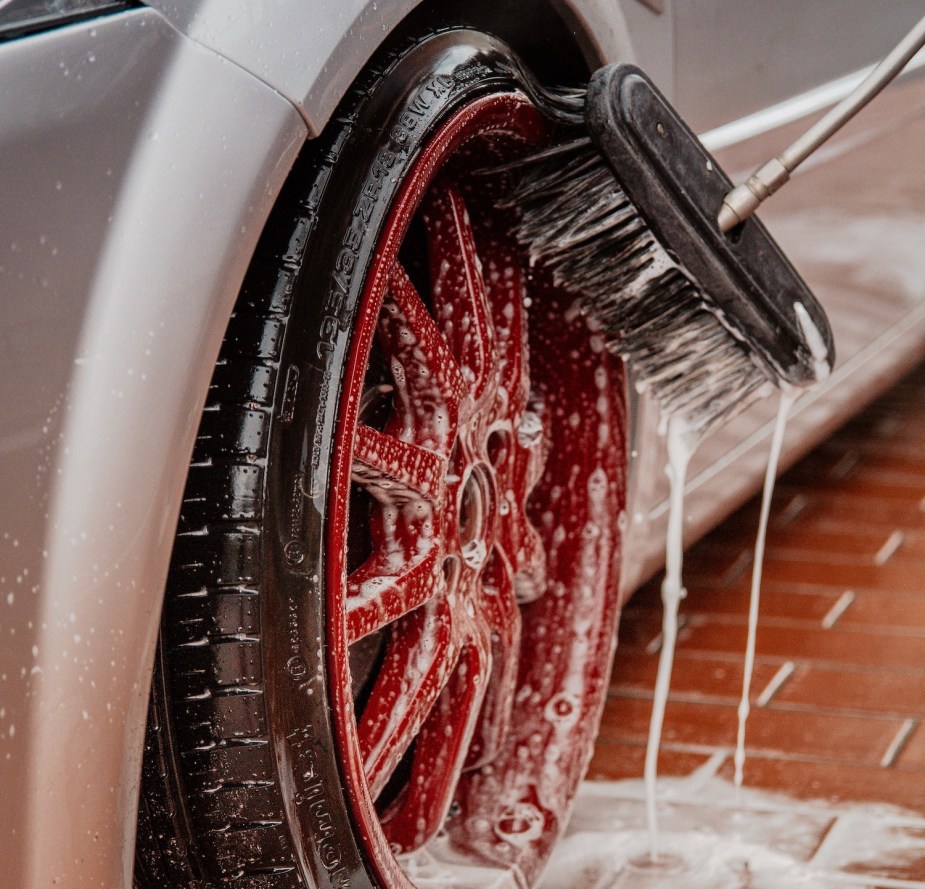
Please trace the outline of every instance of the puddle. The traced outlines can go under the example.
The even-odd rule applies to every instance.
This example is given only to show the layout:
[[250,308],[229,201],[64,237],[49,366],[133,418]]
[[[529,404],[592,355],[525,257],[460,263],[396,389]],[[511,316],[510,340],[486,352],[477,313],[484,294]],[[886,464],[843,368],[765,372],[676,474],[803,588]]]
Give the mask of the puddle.
[[778,889],[881,889],[884,885],[918,889],[925,884],[925,841],[925,820],[895,807],[883,805],[832,805],[792,800],[784,795],[747,788],[736,789],[733,783],[697,772],[688,777],[659,779],[660,857],[657,867],[650,864],[644,781],[586,782],[580,790],[570,825],[555,851],[538,889]]

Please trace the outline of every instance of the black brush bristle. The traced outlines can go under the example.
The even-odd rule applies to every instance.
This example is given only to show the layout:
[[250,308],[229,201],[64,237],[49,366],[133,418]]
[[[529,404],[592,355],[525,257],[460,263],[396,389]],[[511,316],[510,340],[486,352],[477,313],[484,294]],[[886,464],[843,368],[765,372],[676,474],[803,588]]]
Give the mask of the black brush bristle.
[[521,209],[517,238],[527,248],[531,262],[543,262],[552,272],[556,284],[581,294],[583,311],[593,326],[603,334],[609,349],[624,358],[632,368],[637,389],[653,396],[664,416],[683,416],[692,431],[701,436],[745,408],[775,382],[773,375],[752,357],[750,350],[724,327],[697,287],[662,247],[635,207],[617,183],[608,165],[594,147],[586,143],[574,146],[568,158],[549,158],[528,166],[506,204]]
[[831,333],[822,308],[760,222],[752,217],[731,238],[721,233],[716,223],[716,211],[732,184],[667,101],[638,68],[617,64],[596,71],[585,95],[574,89],[558,92],[526,82],[531,97],[564,131],[561,142],[515,164],[523,174],[505,204],[521,212],[517,236],[532,260],[549,266],[557,284],[580,294],[584,314],[604,335],[610,349],[627,360],[639,390],[650,393],[666,417],[682,417],[692,432],[701,436],[745,408],[774,386],[811,384],[829,372],[834,356]]

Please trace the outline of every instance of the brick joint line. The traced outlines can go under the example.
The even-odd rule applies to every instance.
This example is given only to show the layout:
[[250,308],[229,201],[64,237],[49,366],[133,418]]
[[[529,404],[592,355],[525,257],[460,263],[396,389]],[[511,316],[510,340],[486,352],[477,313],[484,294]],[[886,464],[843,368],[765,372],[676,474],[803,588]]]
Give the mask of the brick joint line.
[[[651,639],[646,645],[644,649],[646,654],[653,655],[659,652],[661,648],[663,639],[663,633],[659,632],[656,636]],[[682,641],[681,632],[688,624],[689,620],[688,615],[680,614],[678,618],[677,630],[678,634],[678,641]]]
[[911,718],[907,718],[899,729],[882,757],[880,764],[883,768],[889,768],[893,766],[905,747],[917,725],[917,721]]
[[903,531],[897,529],[893,531],[885,542],[874,556],[874,561],[876,565],[881,566],[885,564],[897,551],[904,541],[905,535]]
[[830,477],[837,480],[844,480],[848,475],[858,464],[860,460],[860,455],[857,449],[852,449],[845,452],[837,462],[830,469]]
[[803,494],[796,494],[780,512],[773,523],[777,527],[782,528],[787,526],[803,512],[809,504],[809,497]]
[[723,587],[729,587],[745,573],[752,564],[753,560],[753,553],[751,549],[746,549],[741,552],[722,577],[719,584]]
[[856,594],[851,590],[846,590],[833,605],[822,619],[822,627],[825,629],[831,629],[856,599]]
[[778,670],[758,697],[756,701],[757,706],[762,708],[767,706],[776,694],[792,675],[795,670],[795,665],[793,661],[786,661]]

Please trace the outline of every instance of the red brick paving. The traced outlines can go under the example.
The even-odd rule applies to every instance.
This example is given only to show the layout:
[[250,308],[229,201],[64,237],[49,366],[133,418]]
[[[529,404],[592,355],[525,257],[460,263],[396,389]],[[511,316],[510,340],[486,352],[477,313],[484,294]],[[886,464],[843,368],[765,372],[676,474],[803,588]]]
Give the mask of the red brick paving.
[[900,755],[897,761],[897,768],[907,769],[919,771],[925,771],[925,731],[922,726],[918,725],[914,733]]
[[[754,710],[748,724],[749,747],[764,754],[845,763],[877,765],[903,724],[903,719],[840,714],[820,711],[783,709],[771,706]],[[674,699],[668,704],[662,738],[666,744],[720,750],[730,739],[734,741],[737,724],[736,706],[699,703]],[[611,740],[645,744],[652,701],[632,698],[621,703],[618,712],[608,709],[602,722],[601,735]]]
[[[607,777],[614,780],[637,777],[642,774],[646,749],[638,744],[629,744],[599,739],[589,771],[594,774],[605,773]],[[709,759],[709,754],[701,754],[665,749],[661,749],[658,764],[659,774],[663,776],[681,777],[687,775],[706,764]]]
[[[745,779],[747,785],[786,793],[793,798],[894,805],[925,816],[925,370],[924,366],[782,477],[773,502],[758,639]],[[684,602],[671,698],[667,711],[662,754],[662,774],[685,775],[702,766],[711,755],[723,759],[717,774],[730,778],[751,568],[758,505],[753,501],[685,555],[685,581],[690,593]],[[590,778],[640,777],[658,652],[661,609],[657,577],[634,596],[624,612],[608,702]],[[920,855],[909,858],[905,870],[880,876],[925,882],[925,839]],[[776,693],[757,707],[753,704],[783,665],[785,678]]]
[[[832,630],[822,631],[821,624],[811,625],[807,622],[793,620],[787,623],[773,623],[768,619],[759,630],[757,642],[757,657],[779,661],[792,660],[861,666],[911,673],[921,682],[925,676],[925,638],[921,635],[898,635],[892,627],[880,632],[868,629],[860,630],[837,625]],[[689,621],[683,639],[679,639],[679,649],[686,651],[723,652],[732,655],[744,651],[747,630],[743,619],[698,615]]]
[[[897,769],[883,769],[872,766],[848,765],[841,763],[807,762],[754,755],[746,761],[744,779],[746,785],[772,791],[784,790],[788,795],[805,800],[824,798],[834,803],[881,803],[886,802],[925,815],[925,799],[922,780],[914,780],[911,772]],[[718,770],[721,776],[731,781],[733,774],[731,758]],[[907,873],[909,879],[923,880],[925,872]]]
[[881,595],[865,592],[859,592],[852,606],[841,619],[844,626],[862,625],[917,632],[920,627],[925,629],[925,596],[887,594]]
[[[672,688],[674,698],[678,700],[695,700],[720,702],[737,704],[741,693],[742,668],[739,662],[707,657],[686,658],[679,653]],[[621,670],[612,677],[611,692],[618,696],[643,696],[650,699],[657,668],[657,659],[644,653],[625,651],[621,653]],[[753,681],[752,697],[756,698],[777,672],[779,666],[767,663],[756,664]]]
[[775,706],[789,704],[819,710],[833,710],[847,712],[889,714],[899,717],[925,713],[925,682],[910,681],[909,674],[886,671],[870,672],[852,667],[821,667],[814,665],[800,665],[774,698]]

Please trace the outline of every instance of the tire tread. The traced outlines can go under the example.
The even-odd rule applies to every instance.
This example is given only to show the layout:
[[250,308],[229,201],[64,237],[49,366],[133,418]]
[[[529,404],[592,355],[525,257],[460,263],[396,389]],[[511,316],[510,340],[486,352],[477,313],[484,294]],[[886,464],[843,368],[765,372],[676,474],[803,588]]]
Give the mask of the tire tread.
[[[297,165],[303,172],[297,188],[283,191],[245,278],[221,348],[195,443],[167,585],[161,633],[164,675],[155,679],[145,752],[143,804],[140,811],[136,883],[146,889],[296,889],[303,886],[284,819],[268,727],[261,663],[260,593],[263,580],[261,554],[268,443],[282,390],[280,362],[297,276],[335,168],[355,134],[358,115],[397,65],[416,45],[455,28],[445,27],[401,38],[382,52],[347,94],[322,136],[307,145]],[[162,723],[169,711],[169,732]]]

